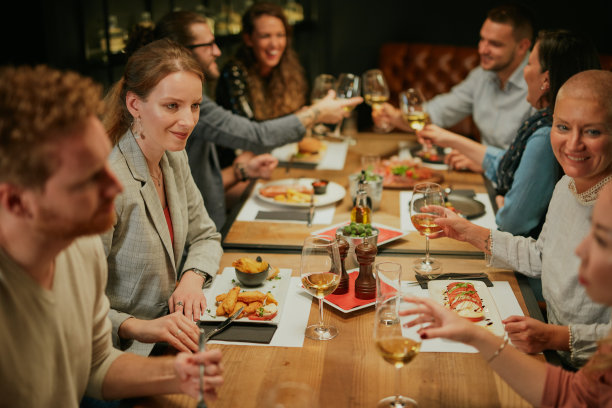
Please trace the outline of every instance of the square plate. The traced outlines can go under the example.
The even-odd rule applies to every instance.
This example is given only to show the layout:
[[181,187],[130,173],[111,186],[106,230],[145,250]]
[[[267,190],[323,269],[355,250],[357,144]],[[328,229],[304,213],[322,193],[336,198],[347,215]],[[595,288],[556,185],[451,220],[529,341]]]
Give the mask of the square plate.
[[460,282],[467,282],[471,283],[482,300],[485,319],[475,323],[475,324],[488,329],[494,334],[498,336],[503,336],[505,331],[496,304],[493,299],[491,294],[484,282],[471,280],[439,280],[441,281],[432,280],[428,285],[428,290],[432,299],[446,307],[447,306],[446,289],[449,284]]
[[[234,320],[237,322],[260,324],[264,323],[269,324],[278,325],[286,303],[285,302],[291,279],[292,269],[279,268],[278,279],[267,280],[257,287],[242,287],[243,291],[257,290],[265,293],[270,291],[274,297],[278,302],[278,313],[273,319],[265,321],[250,320],[246,317]],[[202,316],[201,321],[222,323],[228,316],[215,316],[216,306],[215,296],[226,293],[235,286],[239,286],[238,278],[237,280],[234,267],[226,267],[221,275],[217,275],[211,287],[205,291],[205,295],[207,303],[206,313]]]
[[330,294],[323,299],[325,303],[344,313],[349,313],[372,306],[376,303],[376,298],[364,300],[365,299],[356,299],[355,294],[354,284],[360,270],[354,270],[352,271],[347,271],[349,274],[349,290],[346,294],[338,295]]
[[[399,229],[387,226],[382,224],[372,223],[372,226],[379,229],[379,235],[377,243],[377,247],[387,243],[398,239],[406,235],[406,232]],[[351,223],[347,221],[347,222],[340,223],[329,227],[312,232],[311,235],[322,235],[334,238],[337,228],[345,226]]]

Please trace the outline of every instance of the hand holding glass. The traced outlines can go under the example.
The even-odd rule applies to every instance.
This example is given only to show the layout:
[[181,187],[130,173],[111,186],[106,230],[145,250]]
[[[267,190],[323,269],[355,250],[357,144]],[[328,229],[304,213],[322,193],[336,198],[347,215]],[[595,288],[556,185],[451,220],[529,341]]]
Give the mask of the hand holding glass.
[[[362,77],[363,87],[363,94],[365,102],[372,107],[373,118],[376,114],[376,112],[381,110],[384,103],[388,102],[390,91],[389,93],[389,88],[382,73],[379,69],[373,69],[365,72]],[[376,133],[387,133],[391,131],[392,127],[389,123],[384,121],[376,123],[376,120],[373,129]]]
[[319,324],[308,326],[305,333],[306,337],[316,340],[328,340],[333,338],[339,333],[337,328],[323,323],[323,298],[327,295],[332,293],[337,287],[340,281],[341,275],[341,266],[338,245],[336,240],[325,236],[315,236],[308,236],[304,241],[301,258],[301,278],[302,284],[306,291],[319,299]]
[[[355,97],[360,96],[360,90],[361,90],[359,77],[353,74],[349,73],[341,73],[339,76],[335,86],[336,94],[337,99],[349,99]],[[336,127],[335,133],[335,137],[340,137],[340,131],[343,121]],[[344,108],[346,112],[351,112],[354,108],[354,106],[346,106]],[[354,144],[352,138],[348,137],[346,139],[352,144]]]

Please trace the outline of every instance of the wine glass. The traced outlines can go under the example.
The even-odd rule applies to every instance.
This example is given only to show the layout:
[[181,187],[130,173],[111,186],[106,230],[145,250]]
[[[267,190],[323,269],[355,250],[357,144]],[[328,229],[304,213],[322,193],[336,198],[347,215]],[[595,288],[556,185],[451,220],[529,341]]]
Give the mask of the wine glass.
[[[366,103],[371,106],[374,115],[381,110],[384,103],[388,102],[390,91],[381,70],[377,69],[372,69],[365,72],[362,77],[363,87],[363,95]],[[391,131],[392,127],[388,122],[382,121],[374,124],[373,130],[378,133],[387,133]]]
[[410,328],[402,327],[399,314],[400,309],[406,307],[413,305],[402,300],[401,295],[401,291],[398,291],[394,297],[388,299],[386,302],[378,304],[376,309],[373,335],[375,344],[378,352],[380,353],[384,360],[394,365],[396,369],[395,394],[396,395],[384,398],[378,402],[377,408],[397,408],[413,406],[417,406],[416,400],[400,395],[401,375],[401,368],[413,360],[420,351],[421,340],[417,326]]
[[[424,105],[425,99],[419,90],[414,88],[410,88],[400,93],[399,98],[399,104],[403,119],[413,131],[420,131],[430,122],[430,118],[427,112],[425,112],[423,105]],[[437,149],[433,146],[427,146],[423,145],[420,151],[416,153],[419,156],[424,156],[428,153],[437,154]]]
[[[315,78],[312,91],[311,92],[311,104],[315,104],[327,96],[329,90],[334,89],[336,81],[335,77],[329,74],[320,74]],[[313,128],[313,132],[317,135],[323,136],[327,134],[333,128],[326,125],[322,123],[318,123]]]
[[[360,94],[360,78],[350,73],[341,73],[338,78],[335,85],[336,97],[339,99],[347,99],[359,96]],[[340,130],[342,126],[343,120],[342,120],[335,129],[334,136],[342,138],[340,135]],[[345,111],[350,112],[354,109],[354,106],[344,106]],[[350,137],[346,137],[350,144],[354,144],[354,140]]]
[[306,291],[319,299],[319,324],[308,326],[305,332],[305,336],[311,339],[318,340],[328,340],[333,338],[339,333],[337,328],[323,323],[323,298],[327,295],[332,293],[337,287],[341,278],[341,267],[338,244],[336,240],[325,236],[314,235],[306,238],[303,245],[301,260],[301,278],[302,284]]
[[399,263],[386,261],[375,264],[376,276],[376,305],[378,306],[389,301],[393,301],[400,293],[401,287],[401,280],[402,268]]
[[426,247],[425,258],[418,259],[414,264],[416,272],[431,278],[435,277],[432,273],[439,272],[441,266],[439,262],[430,257],[429,250],[429,236],[435,233],[442,231],[442,227],[438,225],[434,222],[435,218],[444,217],[444,212],[436,212],[434,208],[427,208],[433,206],[437,206],[444,207],[444,198],[442,189],[440,185],[433,183],[419,183],[414,186],[412,197],[409,206],[409,211],[412,223],[418,231],[426,237]]

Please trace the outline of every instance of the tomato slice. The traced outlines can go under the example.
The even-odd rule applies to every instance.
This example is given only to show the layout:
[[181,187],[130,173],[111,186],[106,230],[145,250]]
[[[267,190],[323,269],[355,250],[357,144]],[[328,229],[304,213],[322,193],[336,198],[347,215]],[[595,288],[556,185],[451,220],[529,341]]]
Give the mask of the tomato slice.
[[252,314],[248,316],[249,321],[250,320],[259,321],[264,321],[273,319],[277,314],[277,312],[274,313],[266,316],[259,316],[256,314]]

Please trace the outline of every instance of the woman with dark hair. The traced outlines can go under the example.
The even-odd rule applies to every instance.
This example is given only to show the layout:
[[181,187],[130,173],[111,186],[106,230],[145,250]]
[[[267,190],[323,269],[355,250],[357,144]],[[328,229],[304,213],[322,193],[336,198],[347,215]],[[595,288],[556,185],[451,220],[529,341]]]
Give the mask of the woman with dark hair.
[[585,70],[600,68],[598,56],[594,47],[589,41],[565,30],[553,30],[540,32],[529,58],[528,63],[524,69],[524,77],[528,86],[527,100],[537,111],[520,127],[514,140],[507,150],[481,144],[434,125],[428,125],[417,135],[426,142],[440,146],[453,148],[477,163],[481,163],[485,176],[495,183],[497,195],[496,200],[499,210],[496,215],[496,222],[500,230],[514,234],[537,238],[544,222],[546,211],[556,183],[561,175],[560,169],[551,149],[550,136],[553,110],[557,93],[563,83],[574,74]]
[[[111,305],[109,316],[113,325],[113,342],[115,347],[141,354],[149,354],[155,342],[165,342],[182,351],[198,351],[198,330],[195,323],[205,311],[206,301],[202,291],[203,284],[217,273],[221,254],[220,236],[207,212],[201,195],[192,178],[185,149],[187,141],[198,120],[202,93],[203,72],[190,51],[170,40],[166,39],[153,42],[139,49],[128,59],[123,76],[106,97],[104,123],[114,146],[109,159],[110,166],[124,186],[124,190],[115,201],[116,219],[112,229],[102,235],[108,263],[108,282],[106,291]],[[185,247],[188,253],[183,261]]]
[[306,102],[307,83],[303,71],[296,54],[291,47],[291,27],[288,23],[281,6],[273,3],[261,2],[253,5],[244,14],[242,20],[242,44],[235,57],[224,68],[217,86],[217,100],[219,104],[243,116],[260,121],[279,117],[296,111],[304,106]]

